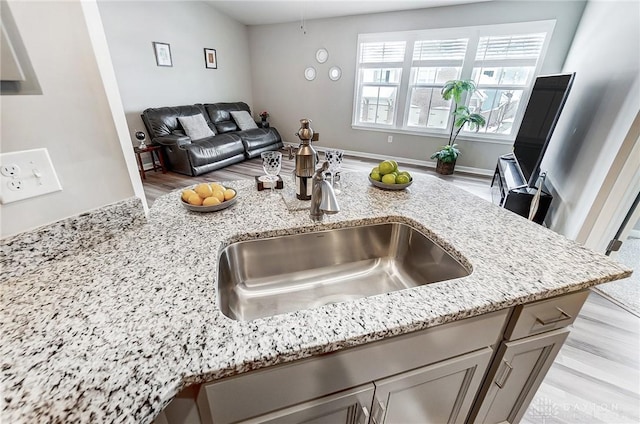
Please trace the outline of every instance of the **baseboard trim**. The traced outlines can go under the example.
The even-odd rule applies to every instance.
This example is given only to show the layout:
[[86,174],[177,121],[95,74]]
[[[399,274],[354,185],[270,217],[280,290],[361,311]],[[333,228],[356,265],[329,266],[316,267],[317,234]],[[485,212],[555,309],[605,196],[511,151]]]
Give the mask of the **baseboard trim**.
[[[456,170],[465,173],[484,176],[491,176],[494,174],[494,170],[456,165]],[[396,161],[403,163],[430,168],[435,170],[436,163],[432,161],[420,160],[402,157],[396,157]],[[347,155],[383,161],[382,160],[388,159],[389,156],[366,152],[355,151],[343,149]],[[327,147],[320,145],[314,143],[314,148],[319,151],[323,151],[331,147]],[[298,144],[288,142],[284,142],[285,145],[290,145],[294,147],[298,147]]]

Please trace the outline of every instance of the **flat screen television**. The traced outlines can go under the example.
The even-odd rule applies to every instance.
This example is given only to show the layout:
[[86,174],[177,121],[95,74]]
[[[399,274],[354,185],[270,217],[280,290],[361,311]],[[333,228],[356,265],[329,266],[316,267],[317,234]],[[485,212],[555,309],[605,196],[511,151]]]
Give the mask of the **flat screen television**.
[[518,132],[514,144],[513,152],[524,179],[529,187],[535,187],[539,174],[541,162],[573,83],[575,73],[541,76],[537,77]]

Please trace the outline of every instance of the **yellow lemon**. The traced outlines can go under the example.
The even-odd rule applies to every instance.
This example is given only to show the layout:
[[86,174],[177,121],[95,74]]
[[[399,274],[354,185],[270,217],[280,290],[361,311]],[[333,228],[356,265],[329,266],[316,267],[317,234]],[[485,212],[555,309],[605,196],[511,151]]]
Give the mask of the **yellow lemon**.
[[196,186],[194,190],[202,199],[204,199],[211,196],[213,192],[209,184],[205,183],[201,183]]
[[392,163],[394,167],[393,171],[398,171],[398,165],[396,161],[394,160],[392,160],[388,161]]
[[186,202],[188,201],[188,199],[191,195],[195,195],[197,194],[194,190],[190,189],[189,189],[182,191],[181,199]]
[[212,206],[220,204],[221,202],[217,197],[213,196],[205,198],[202,204],[204,206]]
[[198,194],[194,193],[187,199],[187,202],[192,205],[198,206],[202,205],[203,201],[203,200]]
[[223,192],[227,189],[219,183],[211,183],[209,184],[213,192],[214,191],[219,190]]
[[226,189],[224,192],[224,201],[232,199],[236,196],[236,194],[235,190],[231,189]]
[[216,189],[218,190],[214,190],[212,196],[216,198],[221,202],[222,202],[225,200],[224,193],[223,191]]
[[381,176],[379,172],[373,172],[373,170],[370,174],[371,179],[375,180],[376,181],[381,181],[382,176]]

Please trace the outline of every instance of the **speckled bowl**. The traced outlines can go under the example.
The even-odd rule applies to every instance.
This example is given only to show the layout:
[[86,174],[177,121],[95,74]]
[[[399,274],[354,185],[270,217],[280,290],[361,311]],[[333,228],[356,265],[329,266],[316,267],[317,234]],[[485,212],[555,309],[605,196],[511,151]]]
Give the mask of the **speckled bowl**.
[[403,184],[387,184],[377,181],[373,179],[369,176],[368,178],[371,184],[378,188],[386,190],[402,190],[408,187],[413,183],[413,178],[409,183]]

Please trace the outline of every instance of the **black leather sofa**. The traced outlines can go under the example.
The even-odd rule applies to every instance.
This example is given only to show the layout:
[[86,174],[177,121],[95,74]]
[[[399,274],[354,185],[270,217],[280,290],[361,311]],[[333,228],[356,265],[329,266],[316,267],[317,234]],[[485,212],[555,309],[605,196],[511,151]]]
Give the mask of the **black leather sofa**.
[[[229,112],[244,110],[251,113],[248,105],[244,102],[226,103],[200,104],[170,107],[150,108],[143,111],[142,118],[152,143],[162,146],[167,166],[172,171],[187,175],[196,176],[251,158],[259,156],[262,151],[281,149],[283,145],[280,135],[274,127],[240,130]],[[193,140],[187,136],[177,117],[193,116],[202,113],[207,125],[216,135],[197,140]]]

